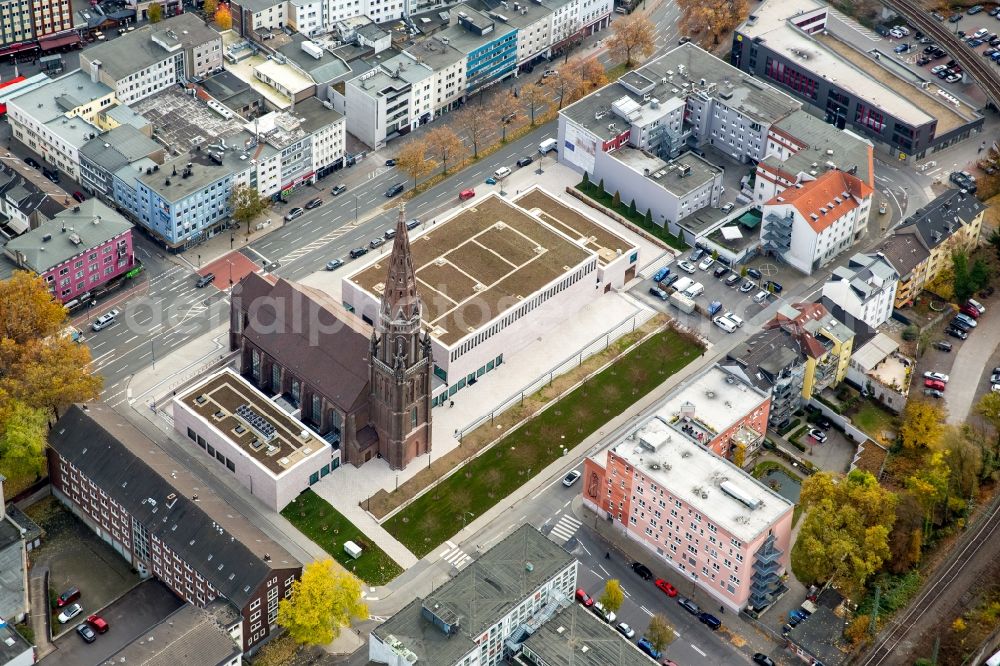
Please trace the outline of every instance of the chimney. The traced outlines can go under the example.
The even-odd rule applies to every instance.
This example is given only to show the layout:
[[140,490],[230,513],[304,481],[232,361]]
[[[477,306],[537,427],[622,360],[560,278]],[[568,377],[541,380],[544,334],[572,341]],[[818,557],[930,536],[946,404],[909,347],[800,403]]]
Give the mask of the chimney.
[[90,77],[93,83],[99,83],[99,74],[102,62],[98,60],[93,60],[90,65]]

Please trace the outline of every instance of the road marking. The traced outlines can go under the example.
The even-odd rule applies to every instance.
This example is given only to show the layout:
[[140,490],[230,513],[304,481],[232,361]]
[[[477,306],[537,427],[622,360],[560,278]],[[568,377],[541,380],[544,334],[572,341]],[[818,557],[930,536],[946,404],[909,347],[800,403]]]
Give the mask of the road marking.
[[567,514],[563,514],[551,531],[550,534],[562,540],[563,543],[572,538],[582,523],[575,518]]
[[564,502],[563,509],[564,509],[569,505],[572,500],[567,500],[565,504]]
[[134,336],[123,342],[125,343],[122,344],[128,344],[137,339],[139,335],[135,335],[137,336]]
[[458,569],[465,565],[472,560],[472,557],[465,553],[462,549],[453,545],[441,554],[441,559],[447,562]]
[[651,617],[655,614],[648,609],[643,606],[640,605],[640,609]]
[[705,652],[700,649],[695,645],[694,644],[690,644],[692,648],[693,649],[703,657],[707,656]]
[[610,577],[610,573],[601,565],[598,565],[601,570],[603,571],[606,576]]

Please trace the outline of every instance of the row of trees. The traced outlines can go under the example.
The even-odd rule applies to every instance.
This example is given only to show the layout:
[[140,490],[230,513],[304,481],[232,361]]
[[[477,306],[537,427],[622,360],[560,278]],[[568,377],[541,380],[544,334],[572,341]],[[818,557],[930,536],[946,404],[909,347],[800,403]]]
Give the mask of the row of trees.
[[807,513],[791,555],[793,568],[805,583],[832,581],[851,595],[861,595],[866,582],[880,570],[902,575],[920,564],[923,550],[940,536],[964,524],[970,501],[977,495],[981,482],[996,479],[1000,465],[1000,393],[987,393],[975,407],[981,422],[974,419],[960,427],[947,425],[945,411],[938,402],[911,398],[900,420],[898,439],[886,467],[884,485],[868,472],[856,470],[845,476],[824,472],[813,475],[802,484],[801,505]]
[[91,357],[89,348],[61,334],[69,323],[66,309],[52,297],[41,278],[26,271],[15,271],[9,279],[0,282],[0,473],[7,477],[12,493],[45,474],[44,450],[49,426],[67,406],[75,402],[95,400],[102,390],[102,379],[90,372]]

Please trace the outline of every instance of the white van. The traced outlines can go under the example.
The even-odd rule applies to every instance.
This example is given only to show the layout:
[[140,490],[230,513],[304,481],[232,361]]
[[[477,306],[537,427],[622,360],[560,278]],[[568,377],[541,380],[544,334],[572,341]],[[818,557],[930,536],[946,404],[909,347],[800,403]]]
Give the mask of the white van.
[[718,316],[713,319],[713,321],[716,325],[728,333],[732,333],[736,330],[737,326],[733,321],[728,318],[724,316]]
[[691,278],[684,276],[686,277],[682,277],[678,280],[672,285],[676,291],[683,292],[696,283]]
[[511,174],[511,169],[505,166],[498,168],[494,173],[494,178],[501,179],[505,178]]
[[558,145],[557,140],[550,138],[542,141],[539,145],[538,149],[541,154],[545,154],[549,152],[557,149]]
[[694,282],[693,284],[683,291],[684,295],[692,299],[704,293],[704,286],[699,282]]
[[759,304],[766,303],[770,294],[767,291],[761,290],[753,298],[754,302]]

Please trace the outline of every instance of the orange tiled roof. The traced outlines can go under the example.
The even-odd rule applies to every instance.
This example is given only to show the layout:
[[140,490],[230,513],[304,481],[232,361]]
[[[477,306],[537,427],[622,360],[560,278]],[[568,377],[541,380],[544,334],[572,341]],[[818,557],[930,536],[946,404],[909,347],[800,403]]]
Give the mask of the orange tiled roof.
[[820,233],[845,214],[858,207],[860,200],[870,196],[874,189],[856,177],[838,170],[831,170],[824,173],[814,180],[802,183],[800,187],[788,188],[767,202],[771,205],[785,203],[793,205],[816,233]]

